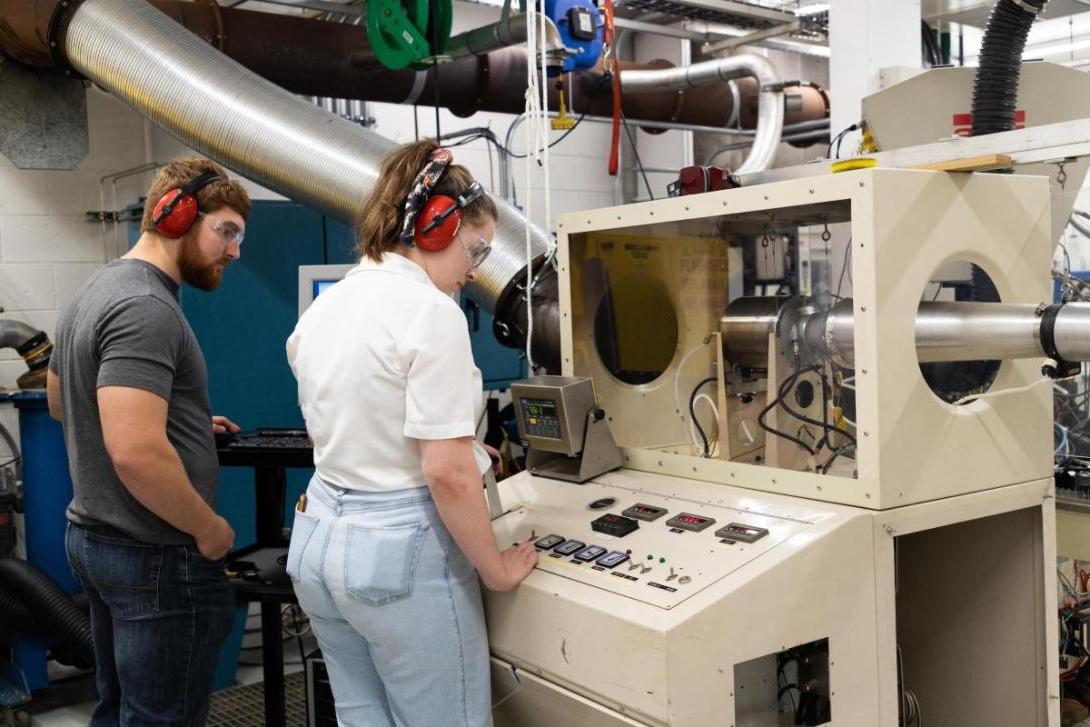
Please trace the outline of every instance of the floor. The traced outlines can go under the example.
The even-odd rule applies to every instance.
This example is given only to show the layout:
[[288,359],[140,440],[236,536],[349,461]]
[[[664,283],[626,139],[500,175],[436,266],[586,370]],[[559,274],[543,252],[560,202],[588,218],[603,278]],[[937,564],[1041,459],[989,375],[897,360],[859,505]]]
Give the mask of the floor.
[[[212,727],[261,727],[263,723],[263,692],[259,685],[262,681],[261,651],[258,614],[254,612],[247,624],[247,632],[243,641],[236,681],[238,686],[215,693],[207,724]],[[284,660],[287,727],[302,727],[306,724],[304,712],[305,699],[302,672],[301,653],[309,653],[315,646],[312,635],[303,638],[302,648],[296,648],[295,639],[286,640],[284,646]],[[30,725],[34,727],[87,727],[95,702],[90,699],[32,714]],[[54,662],[49,662],[51,680],[79,677],[79,671],[57,666]],[[0,726],[4,717],[0,712]],[[86,689],[94,690],[89,683]]]
[[[262,669],[258,666],[241,666],[238,673],[239,686],[216,693],[213,697],[213,703],[207,724],[211,727],[258,727],[263,724],[262,715],[262,702],[263,694],[259,686],[262,679]],[[95,701],[86,701],[32,715],[32,727],[87,727]],[[304,690],[301,664],[285,664],[286,679],[287,727],[301,727],[306,724],[304,714]]]

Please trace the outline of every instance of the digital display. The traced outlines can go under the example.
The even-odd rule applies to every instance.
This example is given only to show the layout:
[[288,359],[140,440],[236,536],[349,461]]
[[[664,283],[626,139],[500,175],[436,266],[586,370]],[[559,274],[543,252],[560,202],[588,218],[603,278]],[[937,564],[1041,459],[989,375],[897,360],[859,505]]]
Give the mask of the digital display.
[[623,515],[645,521],[653,521],[666,514],[667,510],[663,508],[640,503],[636,503],[623,511]]
[[694,532],[699,532],[715,523],[714,519],[690,513],[682,512],[671,518],[665,523],[669,527],[678,528]]
[[764,528],[754,526],[750,526],[742,523],[732,522],[716,531],[716,536],[731,541],[739,541],[745,543],[753,543],[768,535],[769,531]]
[[526,436],[561,440],[560,424],[557,413],[558,406],[555,400],[549,399],[541,399],[519,398]]

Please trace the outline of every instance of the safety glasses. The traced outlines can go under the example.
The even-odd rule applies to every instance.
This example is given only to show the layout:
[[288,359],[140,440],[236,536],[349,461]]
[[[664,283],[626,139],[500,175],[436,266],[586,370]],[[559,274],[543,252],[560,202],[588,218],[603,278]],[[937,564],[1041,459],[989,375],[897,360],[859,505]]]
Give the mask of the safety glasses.
[[491,244],[483,238],[479,237],[475,241],[467,245],[463,239],[462,244],[464,252],[471,268],[474,269],[478,268],[487,258],[492,250]]
[[208,223],[209,227],[215,231],[225,242],[234,243],[241,246],[245,236],[245,231],[232,222],[223,220],[214,216],[203,213],[199,215],[204,218]]

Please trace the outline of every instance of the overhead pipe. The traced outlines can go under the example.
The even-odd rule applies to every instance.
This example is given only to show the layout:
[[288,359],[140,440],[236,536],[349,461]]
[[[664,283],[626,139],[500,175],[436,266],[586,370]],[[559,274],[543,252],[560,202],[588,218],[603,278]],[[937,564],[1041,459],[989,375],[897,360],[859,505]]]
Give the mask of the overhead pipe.
[[[352,225],[360,215],[367,189],[374,184],[381,159],[397,145],[391,140],[323,110],[264,79],[210,47],[144,0],[83,0],[62,16],[57,37],[65,59],[76,69],[189,146],[258,183]],[[492,253],[479,270],[476,280],[466,286],[467,295],[490,313],[516,293],[516,279],[523,275],[526,262],[526,219],[501,199],[496,200],[499,211]],[[543,259],[548,249],[547,237],[540,228],[530,225],[530,257]]]
[[[269,81],[300,95],[397,103],[431,102],[436,98],[458,116],[466,117],[482,111],[518,114],[524,110],[528,58],[525,47],[509,47],[439,65],[438,69],[393,71],[380,67],[360,26],[333,21],[221,7],[211,3],[176,0],[148,0],[154,6],[206,42]],[[759,104],[756,80],[741,78],[704,87],[698,93],[666,90],[624,95],[623,112],[628,119],[686,123],[720,128],[727,126],[755,127]],[[60,23],[61,0],[0,0],[0,49],[23,63],[43,67],[64,63],[63,46],[54,44]],[[573,75],[571,110],[577,114],[612,116],[612,89],[601,81],[605,71],[600,67]],[[829,104],[825,92],[814,85],[786,88],[786,124],[828,117]],[[671,66],[665,60],[651,63],[621,62],[622,74]],[[556,88],[548,83],[551,109],[560,106]],[[81,0],[67,0],[66,12],[70,15]]]
[[547,57],[558,67],[562,66],[565,55],[565,46],[559,31],[552,19],[535,11],[505,17],[495,23],[470,30],[450,38],[444,54],[454,60],[478,56],[497,50],[527,42],[528,23],[531,19],[535,23],[543,23],[545,30],[543,43]]
[[664,90],[678,91],[726,81],[745,76],[757,78],[759,93],[759,109],[755,136],[750,151],[742,165],[733,172],[740,174],[763,171],[771,166],[781,139],[784,122],[784,86],[774,66],[766,57],[750,54],[741,54],[686,66],[649,70],[631,70],[620,73],[622,93],[660,92]]

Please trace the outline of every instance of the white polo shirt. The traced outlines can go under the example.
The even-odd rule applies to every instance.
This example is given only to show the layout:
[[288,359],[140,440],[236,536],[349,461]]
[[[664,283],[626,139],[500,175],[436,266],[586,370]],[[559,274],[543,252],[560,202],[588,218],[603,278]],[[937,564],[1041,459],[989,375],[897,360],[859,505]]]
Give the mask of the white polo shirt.
[[[419,441],[475,436],[478,418],[483,407],[481,374],[473,362],[466,318],[456,302],[435,287],[421,267],[399,254],[387,253],[380,264],[366,258],[340,281],[321,294],[304,313],[287,342],[287,358],[298,383],[299,401],[313,445],[316,471],[324,481],[352,490],[389,491],[425,486]],[[482,474],[489,465],[489,457],[476,444],[475,451]]]

